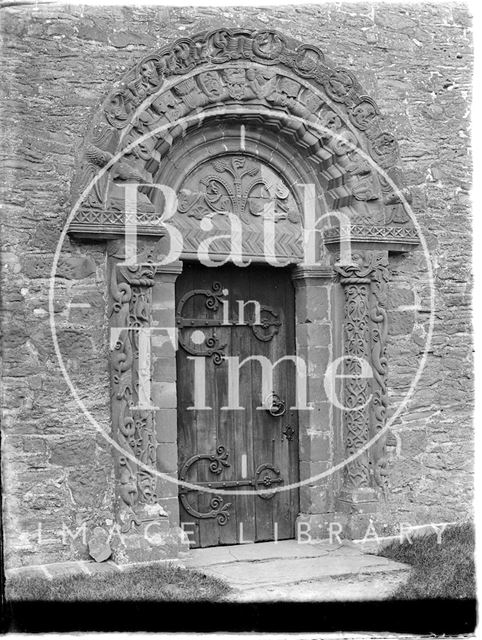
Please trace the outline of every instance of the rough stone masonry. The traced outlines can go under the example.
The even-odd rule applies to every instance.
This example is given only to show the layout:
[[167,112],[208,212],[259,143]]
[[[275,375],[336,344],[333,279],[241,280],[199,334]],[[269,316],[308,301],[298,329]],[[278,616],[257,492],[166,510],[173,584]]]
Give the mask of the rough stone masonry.
[[[393,426],[387,443],[389,488],[377,514],[381,535],[400,522],[415,524],[464,520],[472,514],[473,465],[471,295],[471,163],[469,143],[472,60],[471,19],[464,4],[335,4],[264,8],[210,8],[45,6],[6,8],[2,10],[2,191],[3,213],[2,296],[4,405],[2,451],[3,516],[8,567],[88,558],[88,544],[77,531],[108,527],[115,522],[116,480],[111,448],[86,419],[62,376],[51,335],[48,304],[49,280],[55,248],[72,205],[71,190],[89,124],[113,85],[144,56],[184,36],[218,28],[261,30],[269,28],[320,48],[335,64],[350,70],[378,105],[386,128],[396,137],[413,209],[427,241],[434,270],[435,298],[434,333],[425,368],[407,407]],[[103,243],[81,243],[67,236],[59,263],[54,308],[59,346],[82,402],[108,432],[110,427],[107,258]],[[429,331],[430,291],[421,247],[408,254],[391,256],[387,309],[389,336],[387,341],[389,413],[410,387]],[[164,481],[160,489],[159,505],[167,514],[177,510],[177,487]],[[171,439],[159,444],[158,465],[169,474],[177,469]],[[312,503],[318,494],[316,486],[310,488]],[[165,418],[172,423],[174,409]]]

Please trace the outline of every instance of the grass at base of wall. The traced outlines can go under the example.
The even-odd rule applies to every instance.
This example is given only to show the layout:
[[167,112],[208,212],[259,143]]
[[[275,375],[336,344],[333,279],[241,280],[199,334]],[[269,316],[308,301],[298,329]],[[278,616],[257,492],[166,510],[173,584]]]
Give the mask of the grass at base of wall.
[[391,597],[398,600],[436,598],[449,599],[458,599],[475,598],[475,568],[474,557],[475,535],[473,525],[468,523],[446,527],[441,536],[441,543],[437,544],[437,537],[435,533],[413,538],[411,545],[407,540],[402,543],[394,542],[380,551],[379,555],[411,565],[412,570],[406,583],[397,588]]
[[102,601],[217,601],[231,589],[222,581],[198,571],[186,569],[170,564],[128,569],[123,572],[109,575],[104,574],[63,576],[51,580],[40,577],[15,577],[7,579],[6,596],[9,601],[61,601],[66,602],[81,601],[85,602]]

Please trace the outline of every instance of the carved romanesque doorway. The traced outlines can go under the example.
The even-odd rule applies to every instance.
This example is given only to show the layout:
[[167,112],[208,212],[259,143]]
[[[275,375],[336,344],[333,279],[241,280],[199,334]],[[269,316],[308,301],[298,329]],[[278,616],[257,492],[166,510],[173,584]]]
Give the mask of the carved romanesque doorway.
[[295,534],[295,522],[299,510],[298,489],[272,493],[265,490],[298,482],[298,426],[296,406],[295,363],[286,357],[295,355],[294,310],[294,292],[289,270],[263,266],[207,268],[195,263],[186,263],[176,286],[176,320],[179,331],[179,347],[177,355],[178,439],[179,479],[209,488],[235,492],[240,490],[251,491],[252,495],[222,495],[197,491],[181,485],[179,492],[181,522],[197,547],[292,538]]
[[[179,462],[186,481],[203,482],[276,482],[296,480],[299,459],[300,521],[319,531],[330,517],[344,517],[354,533],[376,511],[388,488],[385,426],[388,404],[386,340],[387,320],[386,306],[390,256],[410,251],[420,243],[406,206],[410,196],[405,186],[397,141],[375,104],[350,71],[333,64],[314,43],[301,43],[273,30],[220,29],[183,38],[137,62],[106,98],[87,136],[72,193],[73,201],[82,202],[69,223],[69,234],[75,242],[107,241],[110,330],[125,329],[110,352],[112,433],[117,482],[116,520],[134,538],[133,550],[153,524],[179,536],[179,495],[173,482]],[[307,391],[312,410],[298,411],[299,434],[294,416],[275,417],[249,403],[244,411],[221,411],[227,378],[214,352],[206,357],[206,404],[216,408],[211,424],[201,411],[189,411],[193,386],[186,382],[190,353],[183,347],[167,356],[162,336],[152,335],[152,359],[142,371],[151,373],[152,404],[133,405],[133,391],[139,386],[139,328],[174,328],[177,306],[184,295],[198,288],[212,293],[189,298],[177,316],[205,322],[202,342],[201,327],[181,328],[189,348],[208,349],[215,330],[228,355],[267,355],[285,341],[279,355],[293,354],[293,316],[275,295],[292,287],[285,273],[290,268],[296,295],[296,350],[309,369]],[[275,537],[270,522],[278,521],[278,538],[293,536],[297,494],[284,491],[274,498],[230,497],[187,492],[181,495],[181,522],[196,522],[197,545],[240,542],[238,519],[244,521],[244,540]],[[271,339],[261,340],[254,324],[219,326],[224,287],[236,314],[238,300],[253,299],[282,313],[284,327],[268,322],[264,332],[279,330]],[[134,183],[139,256],[135,265],[126,265],[125,240],[133,232],[127,217],[126,183]],[[324,381],[325,371],[345,355],[344,376],[331,389],[348,407],[328,399]],[[295,386],[288,376],[289,363],[281,364],[272,389],[290,407]],[[259,382],[245,366],[239,376],[252,403],[260,399]],[[360,380],[359,357],[368,361],[374,377]],[[206,252],[218,263],[216,269],[199,267]],[[162,552],[152,547],[142,557],[151,558]],[[247,323],[254,312],[252,303],[244,310]],[[253,265],[241,269],[236,254]],[[242,417],[254,416],[249,431]],[[183,247],[172,255],[175,239]],[[229,258],[230,267],[218,267]],[[216,517],[201,517],[212,510]]]

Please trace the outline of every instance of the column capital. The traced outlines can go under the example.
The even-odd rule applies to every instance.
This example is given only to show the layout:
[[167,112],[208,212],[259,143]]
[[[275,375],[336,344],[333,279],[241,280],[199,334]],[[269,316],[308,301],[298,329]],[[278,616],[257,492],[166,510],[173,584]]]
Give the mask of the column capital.
[[334,278],[335,274],[334,270],[332,266],[322,266],[318,265],[308,266],[303,266],[299,265],[293,269],[291,277],[294,285],[306,284],[306,282],[316,280],[326,280],[330,281]]
[[341,284],[360,283],[368,283],[377,279],[379,273],[387,271],[388,265],[388,255],[386,251],[362,251],[364,252],[353,253],[351,262],[346,264],[339,262],[335,263],[334,267],[334,271],[340,279]]
[[179,260],[165,265],[157,266],[156,269],[156,274],[159,280],[163,282],[170,282],[174,283],[179,275],[182,273],[183,267],[183,262]]

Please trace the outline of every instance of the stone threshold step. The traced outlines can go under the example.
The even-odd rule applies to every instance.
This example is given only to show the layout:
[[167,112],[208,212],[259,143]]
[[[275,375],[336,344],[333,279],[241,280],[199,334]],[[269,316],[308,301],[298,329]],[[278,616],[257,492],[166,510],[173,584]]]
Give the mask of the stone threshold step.
[[236,562],[229,564],[201,567],[204,572],[223,579],[236,588],[252,588],[256,586],[262,587],[271,585],[292,584],[301,582],[330,580],[336,578],[348,578],[359,579],[370,575],[383,573],[406,572],[410,569],[404,564],[373,556],[372,559],[361,554],[357,557],[339,555],[335,557],[314,559],[310,558],[299,558],[275,560],[260,563],[252,562]]
[[191,550],[189,559],[185,560],[185,565],[193,568],[238,562],[262,562],[286,558],[313,558],[322,557],[341,549],[347,555],[359,555],[361,550],[351,542],[331,543],[327,540],[308,543],[295,540],[284,540],[276,542],[264,542],[233,545],[224,545]]

